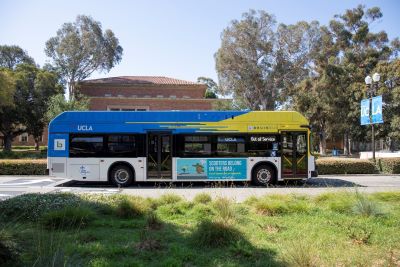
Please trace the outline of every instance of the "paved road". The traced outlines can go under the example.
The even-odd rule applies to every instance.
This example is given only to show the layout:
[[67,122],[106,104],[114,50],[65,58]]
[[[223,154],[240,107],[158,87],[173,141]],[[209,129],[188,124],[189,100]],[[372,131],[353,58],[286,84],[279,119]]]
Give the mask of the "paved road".
[[26,193],[46,193],[53,192],[90,193],[113,194],[121,193],[149,197],[157,197],[166,193],[173,193],[178,194],[188,199],[192,199],[198,193],[205,192],[215,197],[217,196],[228,197],[240,202],[251,196],[259,196],[267,194],[280,194],[291,193],[313,195],[321,194],[325,192],[344,191],[356,191],[370,193],[374,192],[391,191],[400,191],[400,175],[354,175],[340,176],[336,175],[334,176],[323,176],[308,180],[305,184],[287,183],[281,183],[276,186],[267,188],[250,186],[246,183],[228,183],[224,184],[202,183],[201,182],[189,184],[181,183],[138,183],[128,188],[118,189],[106,183],[83,183],[71,181],[66,179],[43,176],[0,176],[0,200],[5,199]]

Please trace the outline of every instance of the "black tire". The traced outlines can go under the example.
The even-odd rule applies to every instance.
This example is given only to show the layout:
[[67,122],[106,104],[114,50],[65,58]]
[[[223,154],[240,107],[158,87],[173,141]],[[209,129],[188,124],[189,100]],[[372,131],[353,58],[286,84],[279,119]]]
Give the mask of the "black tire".
[[132,171],[131,168],[126,165],[122,164],[113,167],[110,173],[110,181],[117,186],[125,187],[130,185],[133,182],[134,176]]
[[252,178],[252,182],[256,185],[260,186],[264,186],[276,184],[276,173],[273,167],[266,165],[263,164],[256,167],[253,172]]

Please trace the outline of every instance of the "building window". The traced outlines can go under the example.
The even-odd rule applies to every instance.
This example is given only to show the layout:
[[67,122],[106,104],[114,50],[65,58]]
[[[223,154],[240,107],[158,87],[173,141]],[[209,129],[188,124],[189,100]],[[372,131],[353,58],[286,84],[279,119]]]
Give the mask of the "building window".
[[176,95],[170,95],[170,98],[175,99],[176,99]]
[[147,106],[130,106],[120,105],[117,105],[113,106],[108,106],[107,109],[109,111],[145,111],[149,110],[149,107]]
[[39,138],[39,142],[43,142],[43,136],[40,136]]
[[26,133],[24,133],[20,135],[20,142],[28,142],[28,134]]
[[190,99],[190,96],[183,96],[184,99]]
[[111,97],[113,95],[108,93],[104,95],[106,96],[104,97]]
[[151,98],[151,96],[149,95],[145,95],[144,98]]
[[125,96],[120,94],[117,96],[121,98]]
[[163,98],[165,96],[161,95],[157,95],[157,98]]

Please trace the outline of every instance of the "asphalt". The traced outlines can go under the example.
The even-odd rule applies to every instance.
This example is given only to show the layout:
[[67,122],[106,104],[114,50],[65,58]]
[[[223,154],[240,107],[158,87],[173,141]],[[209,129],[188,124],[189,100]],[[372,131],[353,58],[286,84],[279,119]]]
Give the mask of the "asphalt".
[[136,195],[146,197],[157,197],[164,194],[169,193],[177,194],[189,200],[199,193],[208,193],[214,197],[228,197],[240,203],[251,196],[260,196],[270,194],[293,194],[316,195],[327,192],[336,192],[340,191],[355,192],[355,191],[368,193],[392,191],[400,191],[400,175],[326,175],[311,179],[304,183],[298,183],[294,182],[282,183],[272,187],[255,187],[247,183],[238,182],[212,183],[197,182],[195,183],[183,183],[179,182],[171,183],[156,183],[152,182],[141,183],[137,183],[127,188],[117,188],[107,183],[86,183],[71,181],[67,179],[44,176],[0,176],[0,201],[9,198],[28,193],[48,193],[67,192],[79,194],[83,193],[96,194],[123,194]]

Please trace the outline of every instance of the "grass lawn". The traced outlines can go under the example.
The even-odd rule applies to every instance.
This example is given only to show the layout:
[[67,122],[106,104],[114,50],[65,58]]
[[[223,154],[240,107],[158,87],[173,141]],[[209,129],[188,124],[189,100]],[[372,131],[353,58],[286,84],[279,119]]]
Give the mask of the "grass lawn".
[[226,198],[213,199],[204,193],[199,195],[190,203],[175,195],[164,195],[157,199],[121,196],[56,194],[38,195],[25,195],[0,202],[0,265],[21,266],[244,266],[400,266],[400,193],[378,193],[370,195],[355,193],[330,193],[312,197],[289,195],[274,195],[261,198],[250,198],[244,203],[235,203]]

